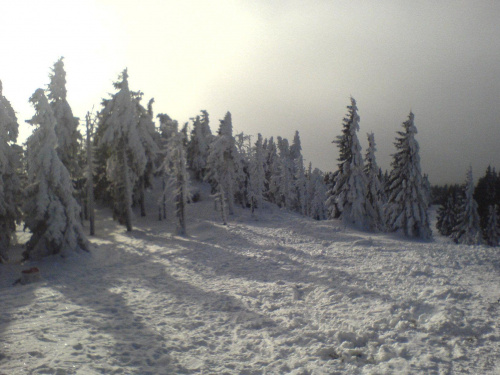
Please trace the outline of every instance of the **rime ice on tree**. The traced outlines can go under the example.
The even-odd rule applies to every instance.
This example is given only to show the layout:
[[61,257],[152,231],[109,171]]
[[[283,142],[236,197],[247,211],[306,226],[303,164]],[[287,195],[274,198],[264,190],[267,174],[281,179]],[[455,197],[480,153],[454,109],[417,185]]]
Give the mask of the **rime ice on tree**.
[[136,105],[129,90],[127,69],[120,75],[121,80],[114,85],[119,91],[106,103],[105,107],[101,113],[103,134],[99,146],[108,148],[110,156],[107,162],[106,173],[113,186],[114,212],[120,223],[125,224],[128,232],[132,230],[132,201],[133,187],[138,178],[144,174],[148,159],[138,126],[139,118]]
[[48,86],[48,97],[56,122],[55,131],[57,138],[57,150],[59,157],[70,173],[71,177],[76,177],[78,173],[77,154],[79,146],[79,141],[82,137],[78,129],[79,119],[74,117],[70,106],[67,100],[66,79],[66,73],[64,69],[63,56],[54,64],[50,78],[50,82]]
[[0,80],[0,262],[8,260],[7,252],[11,241],[15,233],[16,222],[20,219],[21,214],[18,205],[18,201],[21,194],[20,189],[20,183],[16,172],[19,162],[17,154],[9,143],[17,141],[18,129],[18,125],[15,113],[9,102],[2,94],[2,84]]
[[466,177],[466,181],[464,186],[463,199],[459,209],[459,215],[458,213],[457,223],[453,229],[451,235],[455,242],[462,244],[473,245],[482,244],[482,238],[480,224],[480,220],[478,212],[478,206],[473,197],[474,189],[474,184],[472,174],[472,168],[469,168]]
[[367,207],[370,203],[366,199],[367,192],[366,177],[363,171],[363,161],[361,153],[361,147],[356,133],[359,131],[359,122],[360,118],[357,112],[356,101],[351,97],[351,104],[348,108],[348,113],[346,117],[343,121],[343,126],[342,135],[332,142],[337,144],[339,148],[339,169],[334,178],[334,184],[328,195],[327,206],[331,217],[340,217],[345,224],[354,226],[360,229],[365,229],[369,230],[373,229],[374,224],[367,213]]
[[206,178],[214,184],[221,207],[223,216],[227,207],[229,214],[234,214],[234,196],[237,166],[238,154],[235,144],[235,140],[232,133],[232,124],[231,115],[228,111],[223,121],[221,119],[218,135],[212,143],[211,143],[207,160],[207,166],[209,171]]
[[428,203],[420,166],[419,147],[418,143],[415,138],[417,130],[414,124],[414,114],[410,112],[408,120],[403,123],[404,131],[399,131],[395,144],[397,151],[393,156],[392,169],[389,179],[389,189],[387,220],[389,229],[393,231],[402,231],[405,236],[424,239],[428,239],[432,236],[428,215]]
[[25,258],[34,259],[54,254],[66,254],[72,251],[83,250],[88,250],[89,245],[80,222],[80,208],[73,196],[73,189],[69,174],[56,152],[57,142],[55,131],[56,120],[42,89],[37,89],[30,99],[36,110],[35,116],[27,122],[37,127],[27,141],[28,186],[27,191],[27,200],[23,208],[25,215],[25,224],[30,229],[32,236],[26,245]]

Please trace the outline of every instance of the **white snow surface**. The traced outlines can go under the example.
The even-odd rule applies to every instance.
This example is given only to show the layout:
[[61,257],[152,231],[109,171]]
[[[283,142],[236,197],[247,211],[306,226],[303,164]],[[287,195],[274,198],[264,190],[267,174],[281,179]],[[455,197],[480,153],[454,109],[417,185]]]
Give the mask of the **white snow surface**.
[[[158,221],[153,206],[147,218],[136,215],[133,232],[129,233],[111,219],[111,211],[99,209],[92,254],[77,254],[67,258],[52,257],[31,263],[0,265],[0,374],[352,374],[500,374],[500,332],[498,319],[500,310],[500,252],[496,247],[456,245],[439,236],[432,242],[417,242],[386,234],[369,234],[346,228],[338,220],[316,221],[267,204],[254,218],[249,210],[237,209],[227,226],[223,226],[205,189],[200,202],[187,206],[188,237],[175,237],[175,215],[172,210],[168,221]],[[33,284],[12,286],[20,271],[37,266],[43,279]]]

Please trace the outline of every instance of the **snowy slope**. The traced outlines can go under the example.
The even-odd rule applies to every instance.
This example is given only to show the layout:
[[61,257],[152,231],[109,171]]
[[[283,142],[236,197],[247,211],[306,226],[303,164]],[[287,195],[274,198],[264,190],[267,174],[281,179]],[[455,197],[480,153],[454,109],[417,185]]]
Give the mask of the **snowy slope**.
[[[147,218],[135,217],[135,231],[129,233],[112,221],[107,210],[98,211],[97,235],[92,241],[94,248],[91,255],[77,255],[67,259],[55,258],[22,265],[0,265],[0,374],[300,374],[468,374],[500,374],[500,330],[498,326],[500,307],[500,255],[498,249],[454,245],[441,238],[432,243],[410,242],[391,235],[362,233],[344,228],[339,221],[319,222],[268,206],[257,219],[251,217],[249,210],[237,210],[227,227],[222,225],[211,200],[205,195],[204,201],[188,206],[188,238],[174,236],[173,217],[159,223],[154,212]],[[38,266],[43,277],[39,283],[22,286],[11,286],[22,269]]]

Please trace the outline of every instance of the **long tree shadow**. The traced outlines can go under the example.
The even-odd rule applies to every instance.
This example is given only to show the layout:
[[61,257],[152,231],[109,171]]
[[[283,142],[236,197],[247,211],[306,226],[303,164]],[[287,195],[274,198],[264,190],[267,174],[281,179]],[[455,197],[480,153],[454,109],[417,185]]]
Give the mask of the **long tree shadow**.
[[[109,252],[109,256],[118,258],[103,263],[99,266],[80,264],[69,267],[51,280],[51,286],[63,294],[64,298],[81,307],[81,311],[70,311],[62,319],[82,325],[95,341],[102,342],[110,358],[104,358],[98,349],[84,348],[87,357],[95,362],[95,369],[106,372],[114,366],[139,374],[168,373],[186,373],[191,372],[177,361],[175,353],[192,349],[187,342],[181,342],[172,339],[169,335],[173,332],[166,322],[177,321],[183,322],[178,326],[186,331],[185,335],[189,339],[189,331],[197,328],[199,323],[183,310],[190,309],[215,314],[228,314],[227,322],[233,321],[235,316],[242,313],[255,319],[265,319],[260,314],[250,311],[238,300],[232,296],[201,289],[168,273],[162,263],[156,262],[151,254],[139,254],[135,248],[126,244],[115,243],[101,246],[97,251]],[[144,321],[151,313],[152,308],[157,315],[154,322]],[[146,297],[152,293],[156,296],[150,300]]]

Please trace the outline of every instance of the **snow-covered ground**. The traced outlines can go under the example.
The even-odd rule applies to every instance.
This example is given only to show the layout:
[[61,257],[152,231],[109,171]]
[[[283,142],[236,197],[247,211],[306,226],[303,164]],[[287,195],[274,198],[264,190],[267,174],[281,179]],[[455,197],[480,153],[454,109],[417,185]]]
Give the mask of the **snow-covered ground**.
[[[130,233],[111,220],[110,212],[104,209],[98,212],[97,234],[92,240],[94,252],[64,259],[56,257],[26,264],[0,265],[0,374],[286,374],[500,374],[500,288],[500,252],[498,248],[457,246],[436,235],[434,243],[411,242],[393,235],[363,233],[344,228],[338,221],[315,221],[268,205],[253,219],[249,210],[238,210],[227,227],[222,225],[211,200],[205,196],[203,201],[188,206],[188,237],[176,237],[172,216],[161,223],[154,212],[145,218],[136,217],[134,231]],[[11,286],[22,270],[34,266],[40,268],[42,280],[34,284]]]

